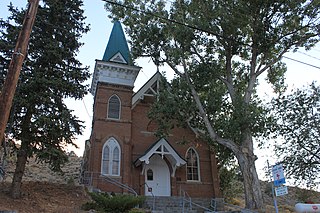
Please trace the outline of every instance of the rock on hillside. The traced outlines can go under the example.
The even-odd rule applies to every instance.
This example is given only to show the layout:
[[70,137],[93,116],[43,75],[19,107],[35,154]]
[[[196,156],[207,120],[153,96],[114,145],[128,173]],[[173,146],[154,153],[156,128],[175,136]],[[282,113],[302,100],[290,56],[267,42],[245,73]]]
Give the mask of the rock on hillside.
[[[288,194],[283,196],[276,197],[278,206],[278,209],[280,213],[288,213],[295,212],[294,207],[296,203],[320,203],[320,192],[307,190],[306,189],[302,189],[298,187],[294,187],[288,186]],[[264,202],[266,206],[266,213],[274,213],[275,209],[273,203],[273,198],[271,192],[271,187],[270,183],[262,181],[261,182],[261,190],[262,188]],[[233,197],[228,199],[227,198],[228,203],[238,206],[245,207],[244,196],[243,194],[238,194]],[[238,187],[242,185],[241,183],[238,183]],[[231,210],[235,210],[237,209],[231,208],[229,209]]]
[[[28,160],[23,178],[23,181],[34,181],[47,182],[64,184],[65,183],[75,183],[75,184],[79,183],[79,177],[82,158],[71,154],[69,157],[69,161],[62,168],[63,174],[56,173],[50,170],[47,164],[43,163],[38,163],[34,157]],[[14,157],[8,158],[8,163],[6,167],[6,182],[11,182],[13,177],[15,166],[15,161]]]
[[27,163],[22,185],[22,195],[21,199],[17,200],[12,199],[9,194],[10,188],[15,166],[15,156],[11,156],[7,158],[6,173],[5,181],[0,182],[0,212],[4,210],[13,210],[22,213],[38,212],[49,213],[57,212],[61,213],[86,212],[81,210],[81,206],[85,203],[90,200],[88,194],[83,186],[79,186],[78,182],[82,158],[74,155],[69,155],[69,162],[64,165],[62,169],[64,173],[62,174],[54,173],[49,169],[47,164],[41,163],[37,163],[35,158],[31,158]]

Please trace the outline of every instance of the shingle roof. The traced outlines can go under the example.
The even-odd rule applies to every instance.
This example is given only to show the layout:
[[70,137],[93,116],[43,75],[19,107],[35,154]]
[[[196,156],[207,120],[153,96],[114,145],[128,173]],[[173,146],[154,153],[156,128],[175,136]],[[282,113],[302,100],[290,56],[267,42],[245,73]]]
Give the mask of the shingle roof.
[[102,60],[105,61],[110,61],[116,54],[120,53],[128,65],[132,65],[132,63],[128,46],[121,24],[117,19],[114,23],[110,37]]

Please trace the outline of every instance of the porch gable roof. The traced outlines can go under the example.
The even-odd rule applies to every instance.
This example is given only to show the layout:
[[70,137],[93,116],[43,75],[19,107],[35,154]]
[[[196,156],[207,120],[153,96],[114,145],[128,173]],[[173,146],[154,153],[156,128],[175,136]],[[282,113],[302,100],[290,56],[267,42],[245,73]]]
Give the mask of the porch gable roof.
[[150,146],[148,150],[134,162],[134,165],[137,166],[144,162],[145,164],[149,164],[149,161],[153,154],[158,154],[163,157],[165,156],[170,162],[174,167],[179,167],[185,164],[186,164],[186,162],[176,151],[168,142],[166,139],[162,138]]

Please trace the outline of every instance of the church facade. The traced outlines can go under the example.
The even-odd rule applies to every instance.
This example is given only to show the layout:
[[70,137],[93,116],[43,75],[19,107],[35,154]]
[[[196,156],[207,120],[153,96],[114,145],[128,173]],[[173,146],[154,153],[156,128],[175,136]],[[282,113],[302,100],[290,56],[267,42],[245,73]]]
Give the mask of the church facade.
[[[211,198],[220,196],[218,174],[216,158],[214,151],[208,147],[205,141],[200,140],[189,128],[174,128],[167,138],[158,138],[154,135],[157,125],[148,118],[148,113],[158,91],[161,74],[157,72],[135,93],[133,91],[134,83],[141,68],[132,63],[127,42],[120,23],[115,21],[104,55],[102,60],[96,60],[91,88],[94,98],[92,130],[90,139],[87,143],[84,157],[86,158],[85,169],[86,177],[90,177],[90,186],[106,192],[124,193],[133,192],[140,195],[153,196],[179,196],[182,190],[192,197],[204,197]],[[178,143],[185,137],[189,143],[183,145]]]

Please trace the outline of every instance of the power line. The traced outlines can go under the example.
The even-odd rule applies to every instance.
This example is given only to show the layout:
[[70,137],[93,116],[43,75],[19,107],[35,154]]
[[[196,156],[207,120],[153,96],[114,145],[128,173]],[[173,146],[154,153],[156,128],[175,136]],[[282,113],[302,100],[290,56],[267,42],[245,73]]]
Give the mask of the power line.
[[91,117],[90,115],[87,108],[85,103],[83,99],[82,100],[83,104],[86,112],[89,118],[92,119],[92,115]]
[[320,58],[318,58],[314,56],[308,54],[301,51],[297,51],[297,52],[305,55],[314,59],[319,60],[320,60]]
[[315,49],[311,49],[318,52],[320,52],[320,50],[313,48]]
[[[108,0],[101,0],[114,5],[119,6],[124,8],[136,11],[142,13],[152,16],[153,16],[171,23],[173,23],[181,25],[191,29],[198,30],[198,31],[207,33],[223,39],[229,40],[237,42],[237,41],[233,39],[225,37],[213,32],[208,30],[202,29],[198,27],[180,22],[175,20],[160,16],[150,12],[145,11],[132,7]],[[302,64],[313,67],[319,69],[320,69],[320,67],[304,62],[299,60],[293,59],[289,57],[284,56],[282,57]],[[251,46],[250,45],[243,43],[238,42],[239,43],[247,46]],[[171,0],[166,0],[169,1]],[[314,56],[309,56],[312,57]]]
[[299,63],[310,66],[314,68],[320,69],[320,67],[307,63],[299,60],[284,56],[282,57],[285,58]]

